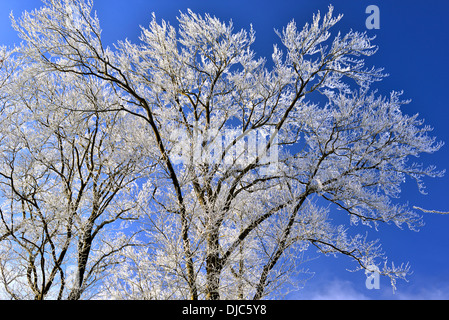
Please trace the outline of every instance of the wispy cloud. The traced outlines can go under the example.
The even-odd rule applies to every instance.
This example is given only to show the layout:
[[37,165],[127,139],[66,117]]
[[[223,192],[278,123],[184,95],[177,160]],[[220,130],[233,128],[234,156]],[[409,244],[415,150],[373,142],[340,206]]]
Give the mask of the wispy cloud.
[[449,283],[442,280],[438,282],[434,281],[420,279],[406,286],[400,286],[394,294],[391,287],[386,286],[386,282],[382,283],[381,290],[369,290],[365,288],[358,283],[344,279],[332,278],[325,281],[322,280],[317,283],[309,282],[309,286],[306,284],[305,288],[288,296],[289,299],[324,300],[368,300],[375,299],[398,300],[449,300]]
[[321,283],[319,286],[315,285],[312,287],[306,287],[304,290],[290,295],[289,298],[294,299],[321,300],[366,300],[370,299],[367,295],[357,290],[352,282],[345,280],[335,279],[325,283]]
[[426,287],[416,290],[412,290],[398,293],[396,299],[401,300],[449,300],[449,287]]
[[347,281],[339,280],[332,280],[328,285],[321,288],[320,290],[313,292],[310,298],[312,300],[365,300],[370,299],[366,295],[356,290],[351,282]]

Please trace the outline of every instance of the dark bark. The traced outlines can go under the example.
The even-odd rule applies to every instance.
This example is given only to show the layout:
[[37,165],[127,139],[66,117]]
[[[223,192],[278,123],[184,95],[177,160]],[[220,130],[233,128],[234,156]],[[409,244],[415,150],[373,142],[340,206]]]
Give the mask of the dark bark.
[[206,269],[206,300],[219,300],[220,298],[219,288],[220,284],[220,275],[222,267],[221,260],[219,254],[219,230],[217,225],[213,231],[209,234],[207,244]]

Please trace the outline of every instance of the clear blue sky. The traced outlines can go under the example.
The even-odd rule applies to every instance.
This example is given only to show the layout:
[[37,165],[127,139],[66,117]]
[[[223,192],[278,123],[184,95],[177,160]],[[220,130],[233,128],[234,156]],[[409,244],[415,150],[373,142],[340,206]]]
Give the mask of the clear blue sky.
[[[366,30],[365,23],[367,16],[365,10],[368,5],[375,4],[380,8],[380,30],[367,30],[369,34],[377,36],[375,42],[379,47],[378,53],[367,60],[368,65],[383,66],[390,77],[375,85],[383,95],[392,90],[404,90],[404,98],[412,99],[412,103],[404,108],[404,112],[412,114],[419,113],[426,123],[434,127],[434,135],[447,143],[437,154],[423,156],[418,160],[428,164],[435,164],[441,169],[449,169],[449,108],[447,94],[449,90],[449,22],[447,18],[449,2],[441,0],[425,1],[406,1],[324,0],[279,0],[275,1],[249,0],[214,1],[198,0],[95,0],[95,7],[101,23],[105,43],[112,46],[115,41],[127,38],[136,42],[140,32],[139,25],[147,26],[151,18],[151,12],[155,12],[158,19],[163,19],[175,24],[179,10],[185,11],[189,8],[198,13],[209,13],[227,21],[232,18],[236,29],[254,27],[257,39],[253,49],[261,56],[271,57],[272,46],[278,39],[273,30],[275,28],[280,30],[293,18],[299,26],[311,20],[312,14],[319,10],[326,13],[328,4],[334,5],[336,13],[344,13],[344,18],[333,30]],[[321,257],[304,266],[317,273],[302,291],[289,295],[293,299],[333,298],[378,299],[449,299],[449,215],[424,214],[425,226],[418,232],[398,229],[392,226],[381,227],[378,232],[370,231],[371,238],[380,238],[384,248],[391,260],[398,263],[409,262],[413,271],[408,283],[401,281],[397,284],[398,291],[393,295],[388,279],[381,279],[379,290],[368,290],[365,286],[365,276],[363,272],[351,273],[344,270],[355,266],[346,258]],[[443,179],[426,179],[428,196],[421,195],[412,181],[408,180],[400,200],[424,208],[449,212],[449,172]],[[0,44],[11,45],[20,41],[11,27],[8,16],[11,11],[18,17],[23,10],[31,10],[41,6],[40,0],[0,0]]]

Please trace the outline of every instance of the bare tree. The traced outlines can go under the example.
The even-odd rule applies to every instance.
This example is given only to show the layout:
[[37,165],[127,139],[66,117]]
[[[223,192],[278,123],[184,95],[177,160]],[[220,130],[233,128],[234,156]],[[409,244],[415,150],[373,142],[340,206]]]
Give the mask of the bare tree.
[[[111,150],[111,162],[121,158],[127,146],[146,145],[148,165],[143,166],[146,178],[139,183],[131,216],[138,217],[145,234],[139,247],[117,251],[116,257],[124,261],[104,270],[105,281],[97,289],[101,297],[156,299],[168,298],[213,299],[227,298],[260,299],[279,289],[298,269],[295,263],[310,246],[325,254],[343,254],[353,259],[361,269],[379,272],[391,278],[393,287],[397,278],[405,278],[410,267],[383,264],[385,257],[377,242],[352,232],[351,228],[332,224],[330,216],[337,209],[348,214],[351,224],[360,223],[377,227],[382,223],[406,224],[411,229],[421,226],[421,217],[411,209],[394,201],[406,176],[413,178],[422,192],[423,176],[438,177],[443,173],[406,161],[412,156],[436,151],[442,146],[427,134],[431,130],[416,117],[402,114],[400,93],[392,92],[389,97],[378,96],[371,89],[372,84],[384,77],[381,69],[365,67],[364,58],[375,54],[376,48],[365,33],[352,32],[331,38],[330,30],[343,16],[333,16],[333,7],[323,16],[319,13],[299,31],[294,21],[278,34],[285,52],[275,45],[270,69],[265,59],[257,59],[251,47],[256,38],[254,30],[234,32],[232,25],[209,15],[201,16],[190,11],[180,14],[178,30],[165,21],[158,23],[154,15],[148,29],[143,27],[139,45],[126,41],[117,43],[114,50],[103,46],[98,18],[92,13],[93,1],[73,0],[47,0],[44,8],[11,20],[25,44],[17,49],[17,55],[26,58],[31,68],[56,77],[68,76],[73,82],[84,83],[77,94],[89,93],[97,85],[108,93],[110,102],[97,107],[71,107],[67,100],[55,106],[56,110],[73,110],[80,119],[118,119],[120,114],[130,128],[130,136],[125,129],[100,125],[88,133],[86,169],[90,172],[88,160],[99,140],[95,136],[106,132],[124,140],[124,150]],[[105,181],[132,181],[136,168],[111,173]],[[94,196],[88,204],[94,208],[102,207],[94,195],[101,192],[92,172],[92,184],[85,186]],[[43,245],[52,246],[44,241],[32,250],[31,284],[38,273],[33,271],[36,254]],[[87,225],[81,234],[93,235],[92,220],[87,219]],[[15,193],[33,199],[36,188]],[[26,174],[35,180],[46,178],[33,171]],[[5,287],[13,280],[4,279]],[[116,210],[116,203],[107,203]],[[123,217],[119,210],[114,217]]]
[[[0,210],[1,221],[2,277],[5,290],[12,298],[56,298],[79,299],[82,293],[101,276],[101,270],[115,261],[113,255],[133,242],[133,235],[120,236],[118,226],[110,228],[117,221],[136,220],[129,212],[136,205],[123,196],[131,192],[146,163],[140,155],[143,151],[129,144],[125,146],[122,139],[116,135],[117,131],[126,132],[126,126],[120,114],[100,114],[98,110],[109,102],[102,95],[107,93],[95,84],[72,81],[68,75],[38,74],[30,67],[16,72],[8,84],[2,88],[5,95],[3,108],[0,182],[2,203]],[[78,111],[79,108],[97,110],[87,115]],[[18,287],[11,279],[20,279],[22,285]],[[115,153],[120,149],[120,157]]]

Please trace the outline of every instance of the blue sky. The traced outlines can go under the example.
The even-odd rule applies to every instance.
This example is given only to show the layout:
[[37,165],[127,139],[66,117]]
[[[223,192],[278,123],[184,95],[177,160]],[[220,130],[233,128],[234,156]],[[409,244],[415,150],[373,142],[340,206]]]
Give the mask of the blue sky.
[[[320,10],[325,13],[329,4],[335,6],[335,13],[344,13],[344,18],[333,30],[345,32],[349,30],[366,31],[371,35],[376,35],[375,43],[380,47],[378,53],[366,61],[368,65],[382,66],[390,76],[375,86],[382,95],[392,90],[404,90],[404,99],[412,99],[412,103],[404,108],[404,112],[412,114],[419,113],[426,123],[434,127],[434,135],[447,143],[437,154],[422,156],[419,160],[426,164],[434,164],[441,169],[449,169],[449,108],[447,96],[449,81],[449,24],[447,17],[449,2],[441,0],[423,1],[307,0],[248,1],[162,0],[96,0],[94,5],[101,22],[104,42],[111,46],[114,42],[127,38],[136,42],[140,32],[139,25],[147,26],[151,18],[151,13],[155,12],[157,18],[167,20],[174,24],[179,11],[185,11],[189,8],[198,13],[209,13],[227,21],[232,18],[236,29],[247,28],[252,24],[256,32],[256,42],[253,48],[259,56],[270,57],[274,43],[278,40],[273,28],[281,30],[293,18],[299,26],[310,21],[313,14]],[[346,257],[321,257],[303,266],[316,273],[303,290],[290,294],[287,298],[296,299],[449,299],[449,216],[426,213],[424,217],[425,226],[418,232],[400,230],[393,226],[382,226],[378,232],[370,231],[371,238],[379,238],[392,262],[409,262],[413,271],[408,282],[399,281],[394,296],[388,279],[381,278],[379,290],[368,290],[365,286],[365,276],[363,272],[351,273],[345,269],[355,267]],[[406,181],[400,201],[425,208],[449,212],[449,173],[443,179],[426,179],[428,196],[421,195],[411,180]],[[41,6],[40,0],[1,0],[0,5],[0,45],[12,45],[20,41],[11,27],[8,16],[12,10],[17,17],[24,10],[31,10]],[[366,30],[365,21],[368,16],[365,12],[366,7],[373,4],[380,8],[380,30]],[[318,256],[311,251],[310,257]]]

